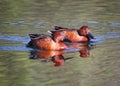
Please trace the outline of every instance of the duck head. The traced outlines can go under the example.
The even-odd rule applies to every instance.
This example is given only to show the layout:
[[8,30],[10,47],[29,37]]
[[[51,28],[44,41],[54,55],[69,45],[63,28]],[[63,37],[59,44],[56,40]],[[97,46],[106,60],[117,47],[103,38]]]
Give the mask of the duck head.
[[94,37],[91,33],[89,28],[87,27],[89,26],[82,26],[78,31],[78,33],[82,36],[86,36],[89,40],[94,39]]

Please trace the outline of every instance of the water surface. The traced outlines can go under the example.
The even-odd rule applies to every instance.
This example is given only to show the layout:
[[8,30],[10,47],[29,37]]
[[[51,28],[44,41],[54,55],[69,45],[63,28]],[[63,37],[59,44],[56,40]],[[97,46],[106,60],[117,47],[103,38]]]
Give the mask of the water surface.
[[[94,0],[90,1],[86,0],[56,0],[22,0],[18,1],[12,0],[1,0],[0,3],[0,84],[3,86],[119,86],[120,84],[120,68],[119,70],[120,62],[120,29],[119,31],[120,25],[120,18],[119,20],[120,12],[120,5],[119,0]],[[32,49],[25,46],[29,40],[28,34],[35,33],[50,34],[46,31],[53,29],[55,25],[59,25],[65,27],[74,28],[78,28],[83,25],[87,25],[90,27],[91,31],[95,36],[96,39],[91,42],[92,45],[84,48],[90,52],[87,52],[88,56],[83,58],[80,53],[83,48],[81,46],[77,49],[70,48],[70,49],[64,51],[62,55],[66,60],[64,60],[64,65],[56,66],[52,58],[37,58],[40,57],[36,55],[36,50],[33,55]],[[57,52],[47,52],[53,57]],[[37,51],[40,55],[44,51]]]

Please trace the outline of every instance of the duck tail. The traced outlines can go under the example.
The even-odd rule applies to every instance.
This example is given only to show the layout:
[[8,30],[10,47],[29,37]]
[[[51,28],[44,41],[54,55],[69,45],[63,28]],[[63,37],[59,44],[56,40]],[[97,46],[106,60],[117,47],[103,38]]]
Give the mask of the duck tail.
[[29,34],[29,36],[31,39],[35,39],[35,38],[39,37],[39,34]]
[[55,28],[55,30],[67,29],[69,28],[66,28],[58,26],[54,26]]
[[48,30],[48,33],[53,34],[57,31],[54,30]]
[[37,39],[44,38],[48,36],[49,35],[41,34],[29,34],[30,39],[34,39],[32,40]]

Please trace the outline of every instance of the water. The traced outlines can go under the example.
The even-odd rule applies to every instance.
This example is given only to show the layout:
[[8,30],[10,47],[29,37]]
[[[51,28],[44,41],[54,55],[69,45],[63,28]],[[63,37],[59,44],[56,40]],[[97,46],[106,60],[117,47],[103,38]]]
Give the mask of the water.
[[[109,0],[109,2],[106,0],[94,0],[90,1],[86,0],[56,0],[57,1],[51,0],[21,0],[17,1],[13,0],[1,0],[0,3],[0,85],[3,86],[119,86],[120,84],[120,68],[119,70],[120,64],[120,29],[119,31],[120,25],[120,18],[119,20],[120,12],[120,5],[119,0]],[[95,36],[96,39],[92,40],[91,45],[87,46],[79,45],[78,43],[79,48],[71,48],[67,50],[58,52],[59,51],[51,51],[45,52],[41,50],[40,51],[31,49],[26,47],[27,42],[30,40],[27,34],[34,33],[39,33],[48,34],[47,30],[52,30],[54,25],[59,25],[65,27],[74,28],[78,28],[83,25],[87,25],[90,27],[91,31]],[[54,61],[55,57],[60,57],[61,59],[60,61],[62,65],[56,66]],[[38,56],[44,53],[49,56]],[[83,55],[88,55],[85,57],[81,56]]]

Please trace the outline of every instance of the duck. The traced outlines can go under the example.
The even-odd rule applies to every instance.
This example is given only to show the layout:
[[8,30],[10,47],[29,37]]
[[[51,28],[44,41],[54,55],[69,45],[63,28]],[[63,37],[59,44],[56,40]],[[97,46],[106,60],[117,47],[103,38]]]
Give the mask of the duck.
[[[59,34],[62,33],[61,35],[63,36],[61,37],[65,39],[62,41],[67,42],[88,42],[92,39],[94,39],[94,36],[92,35],[88,26],[83,26],[79,28],[81,29],[74,29],[66,28],[58,26],[54,26],[54,29],[56,30],[47,31],[50,32],[53,37],[60,37],[59,36]],[[56,38],[52,38],[54,39]]]
[[[27,47],[35,48],[45,50],[63,50],[67,48],[67,47],[62,41],[63,39],[60,35],[58,38],[56,37],[55,39],[55,36],[53,41],[53,38],[51,36],[44,34],[29,34],[29,36],[31,40],[28,42]],[[60,34],[61,33],[58,34],[59,36]]]

